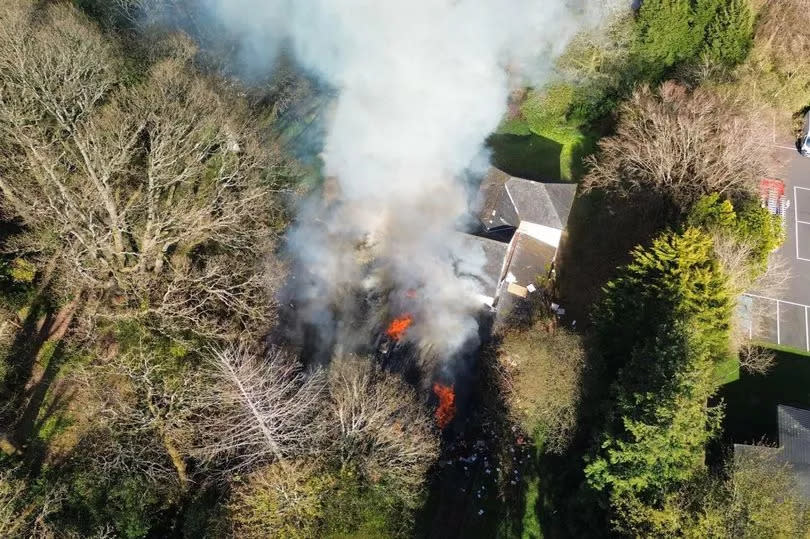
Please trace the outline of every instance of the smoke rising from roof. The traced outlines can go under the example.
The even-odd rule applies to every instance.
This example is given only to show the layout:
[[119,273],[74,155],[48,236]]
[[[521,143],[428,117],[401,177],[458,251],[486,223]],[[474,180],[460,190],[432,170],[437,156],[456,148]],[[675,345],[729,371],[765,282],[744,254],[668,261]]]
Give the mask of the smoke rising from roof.
[[484,139],[499,125],[512,84],[541,83],[554,59],[576,32],[598,20],[607,6],[590,0],[201,0],[211,16],[242,37],[245,62],[266,67],[281,49],[290,51],[300,63],[339,92],[331,114],[323,155],[326,175],[338,178],[342,200],[328,210],[315,200],[303,205],[289,240],[290,250],[309,276],[297,275],[295,304],[300,316],[318,325],[326,338],[348,347],[352,338],[362,339],[360,328],[340,326],[347,290],[383,288],[419,291],[416,300],[393,294],[392,311],[378,315],[389,319],[406,312],[413,313],[415,322],[407,337],[432,345],[445,358],[477,334],[478,280],[465,278],[483,266],[483,253],[472,250],[456,231],[468,205],[462,177],[471,166],[487,164],[482,157]]

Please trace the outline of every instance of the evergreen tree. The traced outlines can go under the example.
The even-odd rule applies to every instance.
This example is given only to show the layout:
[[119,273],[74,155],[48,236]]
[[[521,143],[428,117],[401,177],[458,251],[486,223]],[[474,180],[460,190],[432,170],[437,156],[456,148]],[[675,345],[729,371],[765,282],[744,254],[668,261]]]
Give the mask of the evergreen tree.
[[594,312],[594,320],[603,352],[610,363],[617,366],[628,356],[635,345],[654,335],[661,320],[669,319],[680,320],[689,318],[695,321],[705,340],[713,344],[712,356],[720,357],[726,354],[731,305],[719,267],[713,258],[713,243],[711,237],[697,228],[689,228],[681,234],[668,233],[655,240],[650,248],[637,247],[632,253],[633,261],[621,271],[620,276],[606,285],[604,299]]
[[728,353],[728,331],[731,305],[725,278],[713,258],[713,243],[708,235],[693,227],[681,234],[665,233],[649,249],[637,248],[633,253],[633,261],[605,288],[606,296],[596,313],[595,320],[603,351],[612,365],[623,363],[613,389],[615,397],[600,441],[585,470],[588,486],[607,495],[614,524],[621,530],[635,535],[649,533],[652,520],[658,517],[668,496],[703,469],[704,447],[718,425],[719,414],[707,407],[707,400],[714,391],[713,370],[715,363]]
[[706,37],[705,54],[714,61],[730,66],[734,66],[745,60],[752,45],[752,41],[754,25],[754,15],[750,5],[750,0],[728,0],[723,2],[706,28]]
[[644,0],[639,10],[636,25],[636,37],[634,51],[643,66],[642,68],[650,78],[656,79],[668,68],[692,57],[697,53],[703,38],[703,33],[694,29],[694,16],[691,0]]

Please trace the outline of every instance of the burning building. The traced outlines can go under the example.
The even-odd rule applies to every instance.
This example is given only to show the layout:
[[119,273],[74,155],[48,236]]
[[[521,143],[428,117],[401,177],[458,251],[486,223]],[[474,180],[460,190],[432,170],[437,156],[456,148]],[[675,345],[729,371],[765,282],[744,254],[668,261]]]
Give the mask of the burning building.
[[482,182],[478,197],[476,214],[481,226],[476,236],[471,236],[468,241],[477,243],[486,255],[487,261],[482,270],[482,279],[486,284],[487,294],[481,298],[484,303],[501,312],[508,312],[513,298],[525,298],[530,294],[537,291],[553,270],[558,249],[561,243],[576,192],[576,185],[568,183],[552,183],[535,181],[511,176],[493,167]]

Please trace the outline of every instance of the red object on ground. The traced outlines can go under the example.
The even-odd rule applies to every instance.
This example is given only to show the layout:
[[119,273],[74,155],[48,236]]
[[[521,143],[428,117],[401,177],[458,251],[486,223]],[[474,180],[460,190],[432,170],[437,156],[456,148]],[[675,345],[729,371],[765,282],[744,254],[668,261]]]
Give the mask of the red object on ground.
[[760,199],[762,207],[767,209],[772,214],[784,217],[785,210],[789,207],[789,201],[784,198],[785,188],[784,182],[778,179],[766,178],[760,179],[759,191]]
[[763,178],[760,182],[759,190],[760,192],[760,196],[767,198],[768,195],[773,192],[779,197],[784,196],[785,188],[784,182],[782,180],[769,178]]

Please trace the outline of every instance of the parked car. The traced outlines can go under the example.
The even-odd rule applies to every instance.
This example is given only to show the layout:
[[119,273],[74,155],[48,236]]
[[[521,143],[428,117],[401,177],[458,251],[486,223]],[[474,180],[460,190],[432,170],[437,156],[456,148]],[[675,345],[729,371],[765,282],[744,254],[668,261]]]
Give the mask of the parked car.
[[810,157],[810,111],[808,111],[805,116],[803,127],[800,135],[799,142],[799,150],[802,155],[806,157]]

